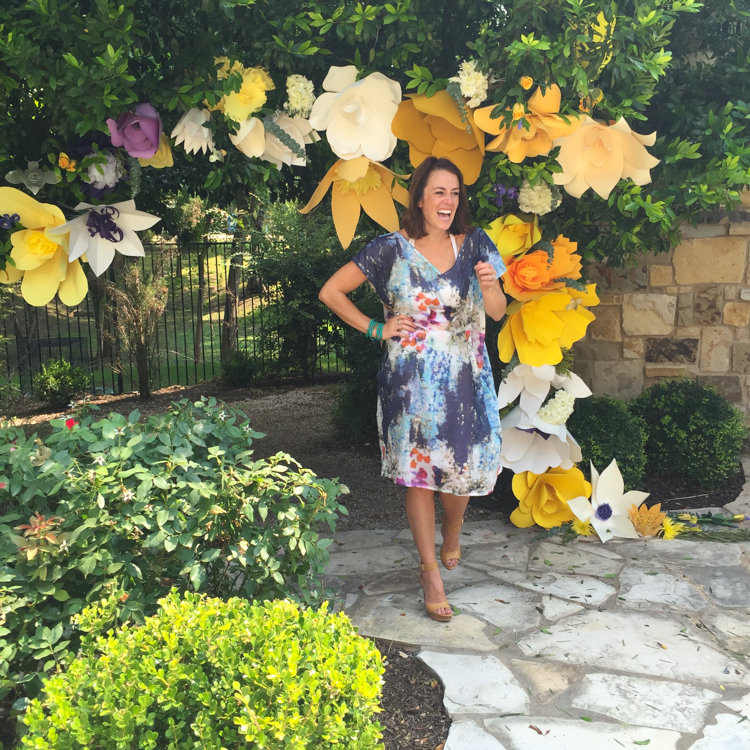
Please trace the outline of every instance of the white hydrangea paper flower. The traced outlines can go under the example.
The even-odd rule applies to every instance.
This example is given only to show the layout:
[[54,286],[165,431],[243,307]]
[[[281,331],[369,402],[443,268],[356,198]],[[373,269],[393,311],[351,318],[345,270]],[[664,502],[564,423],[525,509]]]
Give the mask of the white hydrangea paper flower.
[[213,150],[214,144],[212,130],[204,125],[211,120],[211,113],[207,109],[192,108],[185,112],[171,133],[171,137],[175,139],[175,146],[182,143],[186,152],[192,154],[202,151],[206,153]]
[[70,231],[68,261],[72,262],[84,255],[96,277],[102,275],[111,264],[117,251],[124,255],[143,257],[145,253],[142,243],[136,232],[150,228],[159,221],[160,217],[136,210],[134,201],[130,200],[114,204],[94,206],[86,203],[80,203],[75,207],[77,211],[85,211],[81,215],[57,227],[46,230],[49,235],[63,235]]
[[322,85],[327,92],[317,98],[312,108],[309,119],[311,126],[317,130],[326,130],[330,147],[341,159],[348,160],[363,156],[375,162],[381,162],[391,156],[398,140],[391,131],[391,124],[401,101],[401,88],[398,83],[377,72],[355,82],[357,71],[355,66],[336,67],[332,66]]
[[549,401],[537,412],[536,416],[547,424],[556,425],[565,424],[570,416],[573,412],[576,398],[573,395],[561,389],[557,391],[553,398]]
[[[264,151],[260,158],[275,164],[280,169],[283,164],[298,166],[306,166],[306,157],[300,157],[268,131],[266,131]],[[306,144],[313,144],[313,136],[317,135],[308,121],[301,117],[291,117],[285,113],[280,113],[275,116],[273,121],[295,141],[296,141],[304,153]]]
[[489,80],[488,76],[476,69],[476,60],[462,61],[457,75],[448,80],[459,83],[461,93],[467,100],[467,106],[471,108],[476,108],[487,99]]
[[287,101],[283,106],[290,116],[295,117],[307,118],[309,115],[315,100],[314,87],[313,82],[301,75],[293,74],[287,77],[286,85],[287,89]]
[[540,182],[532,188],[526,180],[518,192],[518,204],[520,211],[535,214],[539,216],[549,213],[554,208],[562,201],[559,196],[555,199],[549,186],[544,182]]
[[582,522],[589,521],[599,536],[601,541],[605,542],[615,536],[625,538],[639,538],[628,512],[629,507],[634,504],[638,507],[648,497],[648,493],[637,491],[624,492],[624,483],[615,458],[600,476],[591,462],[591,476],[592,492],[590,501],[584,497],[578,497],[568,501],[568,505],[576,517]]
[[230,134],[229,137],[232,143],[244,154],[249,158],[260,157],[265,149],[266,137],[264,125],[258,118],[250,117],[242,122],[236,134]]
[[95,188],[99,190],[115,187],[123,175],[120,165],[115,155],[105,151],[91,152],[88,157],[102,155],[106,157],[106,163],[102,164],[93,164],[88,168],[87,175],[87,182]]

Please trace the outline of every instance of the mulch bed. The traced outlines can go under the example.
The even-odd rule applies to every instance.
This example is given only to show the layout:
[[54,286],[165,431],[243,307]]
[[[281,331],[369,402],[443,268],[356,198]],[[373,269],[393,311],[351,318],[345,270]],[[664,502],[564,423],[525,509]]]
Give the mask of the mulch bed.
[[416,747],[423,747],[432,750],[442,750],[447,737],[451,721],[446,714],[443,705],[443,686],[416,658],[416,652],[387,641],[375,640],[375,644],[383,657],[386,670],[383,677],[384,685],[381,702],[382,711],[377,718],[384,727],[383,738],[385,750],[412,750]]

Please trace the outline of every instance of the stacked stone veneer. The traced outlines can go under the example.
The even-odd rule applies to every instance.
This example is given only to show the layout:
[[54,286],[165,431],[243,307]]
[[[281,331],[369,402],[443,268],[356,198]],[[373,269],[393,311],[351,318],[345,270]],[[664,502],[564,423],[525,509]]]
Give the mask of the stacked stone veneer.
[[590,264],[587,270],[588,280],[596,282],[601,304],[593,310],[597,317],[589,327],[586,337],[575,346],[575,370],[589,384],[595,395],[609,395],[629,400],[653,383],[666,378],[686,376],[714,386],[750,420],[750,208],[725,215],[716,222],[683,227],[681,244],[670,253],[643,256],[637,259],[637,265],[624,269],[610,269],[603,265]]

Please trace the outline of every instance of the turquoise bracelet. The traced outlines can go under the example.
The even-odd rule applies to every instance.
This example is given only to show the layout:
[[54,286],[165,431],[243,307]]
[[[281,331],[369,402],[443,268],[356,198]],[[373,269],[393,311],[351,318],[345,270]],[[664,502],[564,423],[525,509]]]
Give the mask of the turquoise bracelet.
[[366,333],[367,337],[376,340],[382,340],[383,335],[384,323],[379,323],[373,319],[371,319]]

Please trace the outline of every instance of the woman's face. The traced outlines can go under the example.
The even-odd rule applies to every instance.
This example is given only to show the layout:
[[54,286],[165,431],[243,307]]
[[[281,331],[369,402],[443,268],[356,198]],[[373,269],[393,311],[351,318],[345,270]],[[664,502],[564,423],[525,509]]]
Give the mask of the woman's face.
[[449,231],[459,204],[459,181],[457,176],[447,170],[434,170],[428,177],[422,198],[418,205],[422,212],[426,230],[438,230]]

